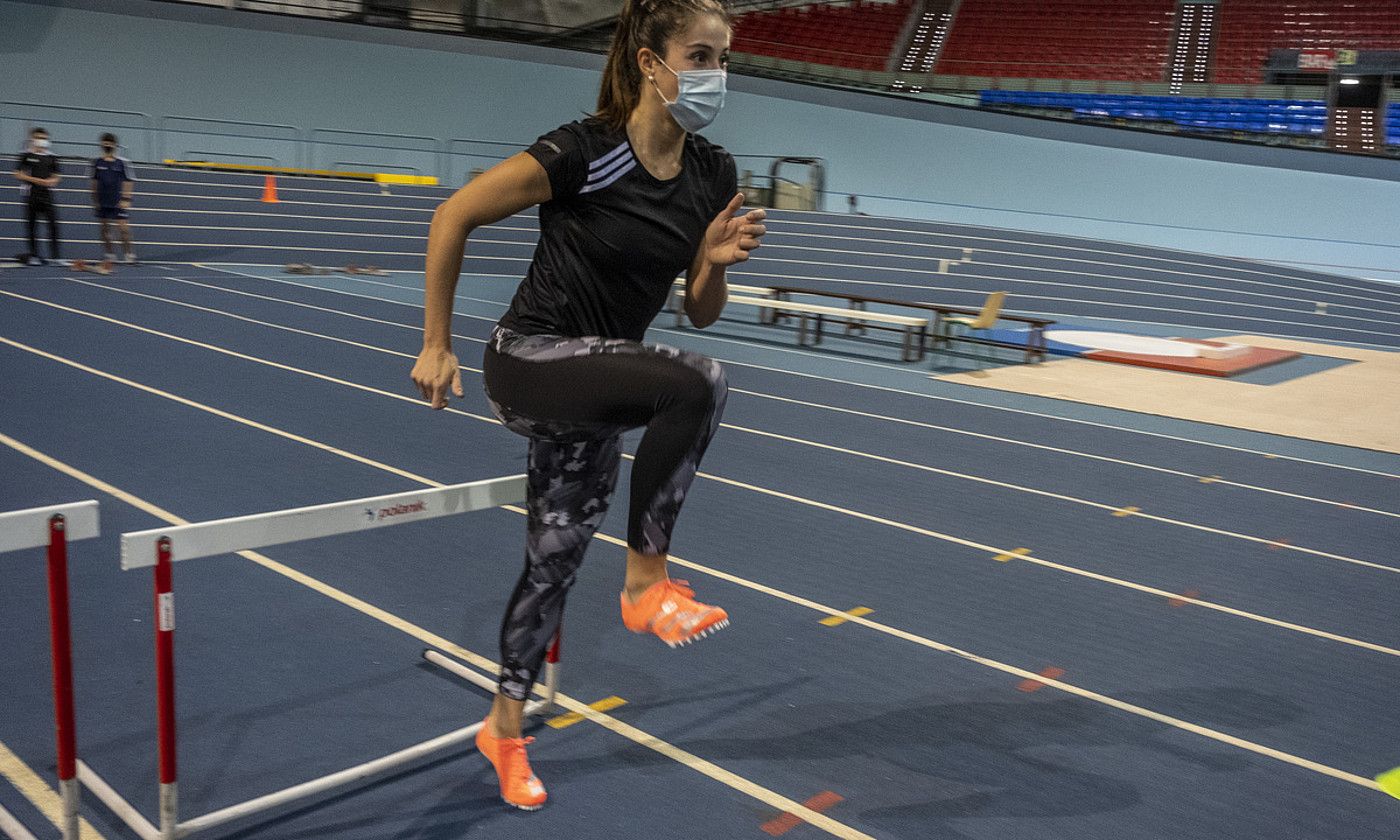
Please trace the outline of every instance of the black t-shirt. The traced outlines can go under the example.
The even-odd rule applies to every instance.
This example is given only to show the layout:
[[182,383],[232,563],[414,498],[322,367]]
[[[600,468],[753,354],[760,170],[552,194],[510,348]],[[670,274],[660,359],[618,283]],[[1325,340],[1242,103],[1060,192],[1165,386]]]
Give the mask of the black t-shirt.
[[729,152],[697,135],[686,137],[680,174],[664,182],[652,176],[634,155],[625,131],[614,130],[598,119],[571,123],[545,135],[526,151],[547,170],[553,198],[540,206],[540,238],[527,274],[500,325],[526,335],[596,336],[638,340],[664,304],[675,277],[690,267],[708,225],[737,193],[736,165]]
[[[17,159],[15,171],[24,173],[35,178],[46,179],[55,174],[61,174],[58,158],[52,154],[27,151]],[[21,182],[21,193],[33,201],[51,201],[53,196],[49,187]]]

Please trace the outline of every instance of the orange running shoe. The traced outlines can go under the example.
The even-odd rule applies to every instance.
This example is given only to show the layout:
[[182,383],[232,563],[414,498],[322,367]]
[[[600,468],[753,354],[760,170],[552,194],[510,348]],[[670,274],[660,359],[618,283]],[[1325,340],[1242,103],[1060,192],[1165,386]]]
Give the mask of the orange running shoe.
[[654,633],[671,648],[688,644],[726,627],[729,623],[726,611],[718,607],[699,603],[693,599],[694,594],[685,581],[666,579],[653,584],[633,604],[624,592],[621,596],[621,610],[625,626],[634,633]]
[[497,738],[490,732],[491,726],[488,717],[476,734],[476,747],[492,764],[498,776],[502,798],[506,803],[523,810],[532,811],[539,810],[547,799],[546,789],[530,769],[525,747],[535,738]]

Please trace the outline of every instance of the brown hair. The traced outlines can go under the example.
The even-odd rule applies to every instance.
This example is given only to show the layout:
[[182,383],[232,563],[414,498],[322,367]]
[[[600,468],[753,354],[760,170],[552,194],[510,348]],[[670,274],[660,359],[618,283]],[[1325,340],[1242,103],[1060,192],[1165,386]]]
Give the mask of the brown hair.
[[626,0],[619,15],[604,71],[595,115],[616,129],[622,128],[639,101],[642,82],[642,77],[636,62],[637,52],[644,47],[664,56],[666,40],[679,34],[695,16],[704,13],[716,14],[732,26],[731,16],[721,0]]

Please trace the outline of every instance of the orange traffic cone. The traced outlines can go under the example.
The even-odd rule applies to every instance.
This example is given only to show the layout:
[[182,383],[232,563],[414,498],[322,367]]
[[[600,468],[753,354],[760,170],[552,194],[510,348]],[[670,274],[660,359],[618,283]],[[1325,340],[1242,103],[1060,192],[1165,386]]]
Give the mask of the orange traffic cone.
[[261,201],[265,203],[278,203],[275,179],[273,175],[267,175],[265,179],[265,185]]

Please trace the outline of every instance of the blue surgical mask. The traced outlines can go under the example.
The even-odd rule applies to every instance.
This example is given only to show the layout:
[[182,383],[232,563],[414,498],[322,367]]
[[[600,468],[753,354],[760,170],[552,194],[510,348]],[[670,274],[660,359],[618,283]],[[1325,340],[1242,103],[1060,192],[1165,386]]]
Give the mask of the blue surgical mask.
[[50,147],[50,140],[46,138],[33,138],[32,142],[34,147],[38,151],[47,151]]
[[695,133],[712,123],[722,108],[725,100],[727,73],[724,69],[675,71],[661,59],[660,63],[678,78],[678,93],[675,101],[667,101],[657,85],[658,93],[678,125],[687,132]]

